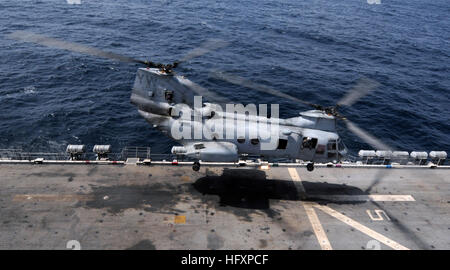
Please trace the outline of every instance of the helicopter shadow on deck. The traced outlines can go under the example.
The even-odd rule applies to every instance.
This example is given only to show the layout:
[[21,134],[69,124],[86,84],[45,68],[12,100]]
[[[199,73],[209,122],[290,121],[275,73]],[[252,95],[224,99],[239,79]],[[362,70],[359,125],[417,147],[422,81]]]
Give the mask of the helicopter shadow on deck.
[[[251,209],[270,209],[270,200],[309,201],[321,203],[350,204],[364,203],[360,201],[335,201],[326,199],[326,195],[368,195],[364,191],[356,187],[343,184],[332,184],[324,182],[317,182],[301,181],[307,193],[302,195],[298,189],[295,182],[287,180],[267,179],[265,171],[254,169],[224,169],[222,175],[218,176],[206,176],[198,179],[193,185],[196,190],[204,195],[215,195],[219,197],[219,202],[221,206],[228,206]],[[319,198],[315,198],[314,195],[323,195]]]

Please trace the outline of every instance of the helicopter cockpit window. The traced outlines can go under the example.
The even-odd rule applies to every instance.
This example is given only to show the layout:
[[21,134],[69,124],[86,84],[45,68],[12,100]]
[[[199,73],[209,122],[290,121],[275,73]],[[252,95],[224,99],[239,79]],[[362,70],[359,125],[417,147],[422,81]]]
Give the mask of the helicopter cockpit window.
[[336,158],[337,154],[336,152],[329,152],[328,154],[328,158]]
[[336,150],[337,145],[335,140],[331,140],[328,142],[327,149],[330,150]]
[[285,139],[279,139],[278,144],[277,150],[278,149],[286,149],[287,147],[287,143],[289,142]]
[[317,138],[305,137],[304,137],[302,141],[302,148],[314,149],[316,147],[317,143]]
[[165,92],[165,98],[168,102],[172,102],[173,98],[173,91],[167,90]]
[[342,140],[340,139],[338,139],[338,147],[339,151],[346,149],[346,147]]
[[243,137],[239,137],[237,140],[238,143],[244,143],[245,142],[245,138]]
[[336,158],[337,154],[337,140],[329,140],[327,146],[328,158]]
[[259,144],[259,139],[255,138],[257,139],[251,139],[251,144],[255,145]]
[[325,145],[319,144],[316,149],[316,154],[321,155],[323,155],[325,152]]

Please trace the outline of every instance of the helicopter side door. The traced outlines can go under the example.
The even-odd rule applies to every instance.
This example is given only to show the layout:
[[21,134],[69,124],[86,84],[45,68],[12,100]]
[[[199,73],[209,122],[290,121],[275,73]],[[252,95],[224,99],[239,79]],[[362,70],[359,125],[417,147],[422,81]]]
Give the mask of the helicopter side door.
[[318,141],[318,139],[314,137],[307,136],[303,136],[300,142],[300,144],[299,155],[301,160],[313,160],[315,153]]

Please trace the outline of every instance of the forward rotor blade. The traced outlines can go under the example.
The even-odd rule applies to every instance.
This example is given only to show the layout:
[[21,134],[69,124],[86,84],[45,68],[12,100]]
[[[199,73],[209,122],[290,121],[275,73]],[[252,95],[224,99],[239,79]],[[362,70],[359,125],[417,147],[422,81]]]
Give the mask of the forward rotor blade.
[[382,142],[378,139],[362,129],[355,124],[353,123],[349,120],[345,118],[343,119],[346,124],[347,128],[351,131],[357,136],[372,147],[377,150],[392,150],[392,148]]
[[261,92],[287,99],[298,103],[302,103],[306,105],[315,107],[316,105],[312,103],[308,102],[302,100],[284,93],[276,90],[265,85],[259,84],[238,76],[229,74],[222,72],[211,72],[210,75],[211,77],[225,81],[233,84],[242,86]]
[[356,102],[358,100],[363,97],[367,95],[381,84],[373,80],[364,77],[360,79],[357,83],[352,89],[348,91],[346,95],[338,101],[337,105],[342,106],[350,106]]
[[198,57],[208,53],[215,50],[219,49],[228,45],[230,43],[223,40],[217,39],[210,39],[205,42],[199,47],[195,48],[185,55],[185,57],[181,59],[178,63],[181,63],[186,62],[196,57]]
[[178,80],[183,84],[191,89],[196,95],[201,96],[206,99],[210,102],[212,103],[223,104],[231,104],[231,103],[227,98],[220,96],[213,92],[187,79],[182,76],[177,76]]
[[20,41],[28,42],[43,45],[48,47],[66,50],[103,58],[117,60],[122,62],[135,63],[140,63],[145,64],[145,62],[140,60],[125,56],[105,51],[84,45],[81,44],[64,41],[49,37],[43,35],[25,31],[16,31],[6,36],[12,39]]

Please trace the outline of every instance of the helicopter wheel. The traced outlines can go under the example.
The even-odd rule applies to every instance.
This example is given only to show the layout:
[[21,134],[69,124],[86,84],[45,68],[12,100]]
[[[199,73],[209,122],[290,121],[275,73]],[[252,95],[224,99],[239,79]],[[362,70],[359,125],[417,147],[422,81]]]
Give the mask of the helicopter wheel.
[[313,171],[314,169],[314,163],[308,163],[306,167],[308,171]]
[[193,167],[192,167],[194,171],[199,171],[200,169],[200,164],[197,160],[195,163],[194,161]]

